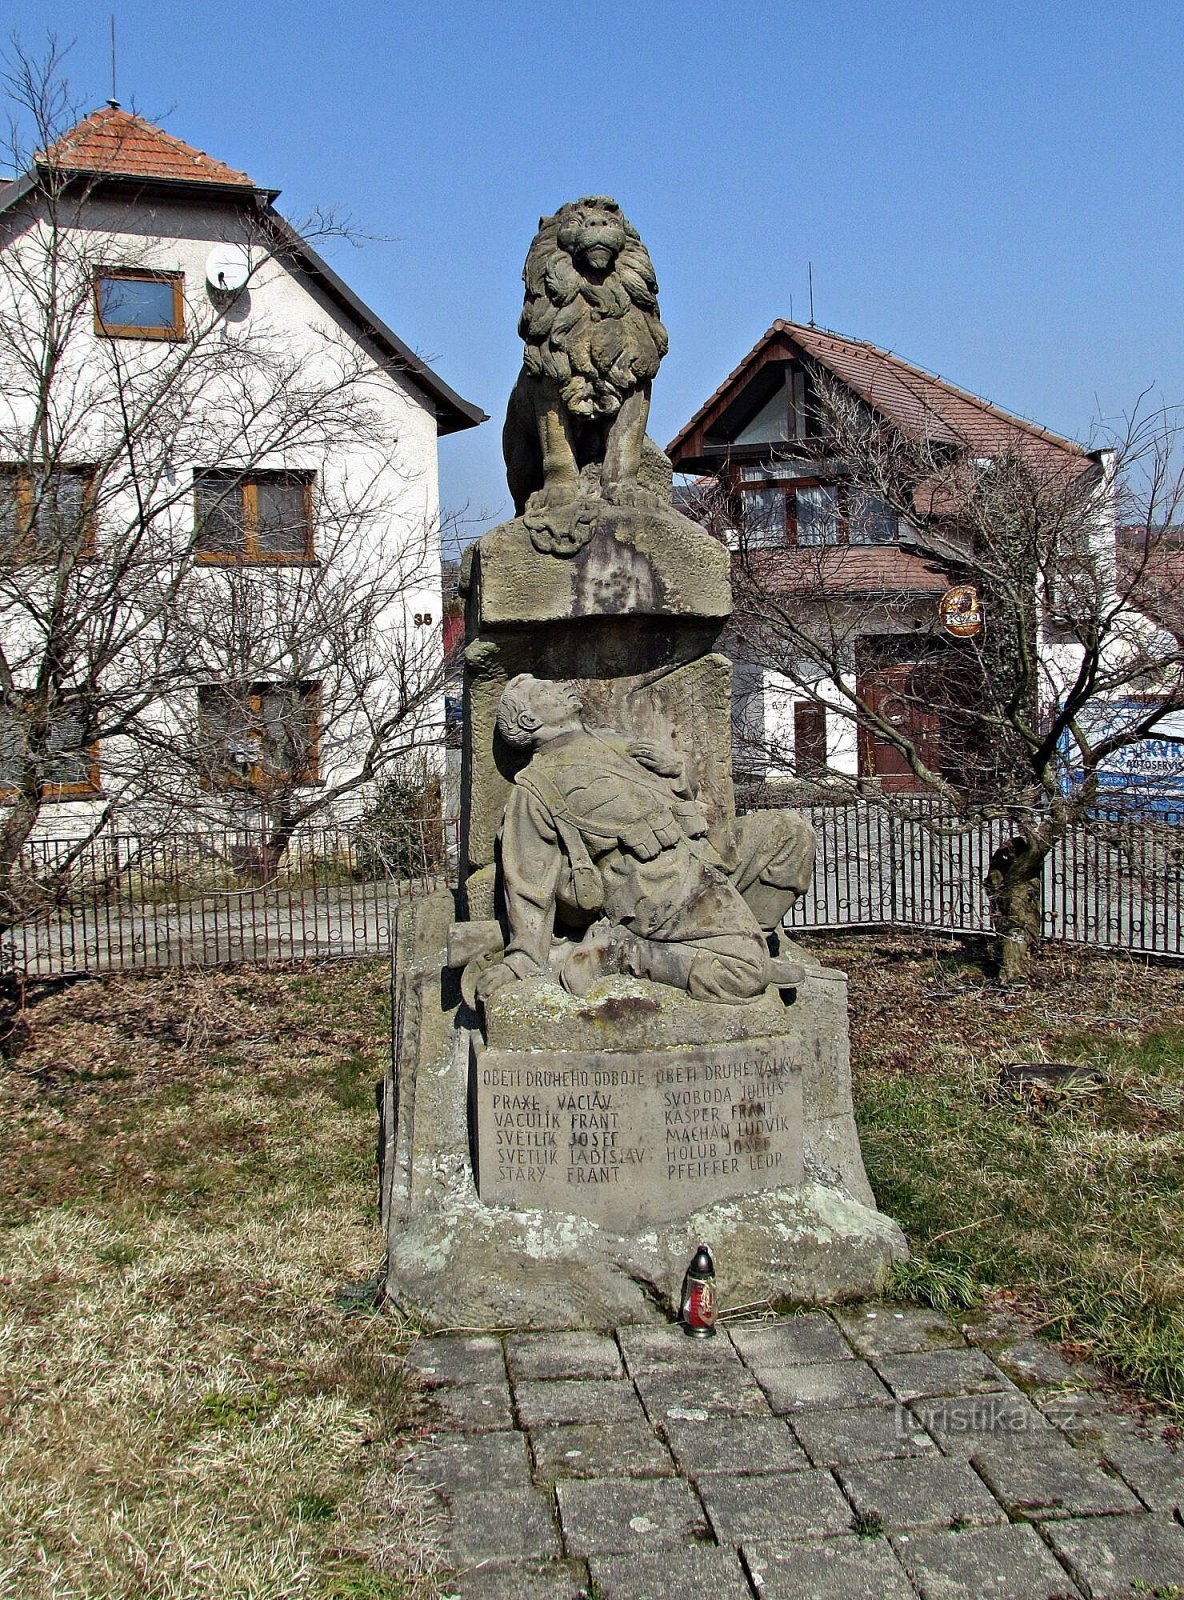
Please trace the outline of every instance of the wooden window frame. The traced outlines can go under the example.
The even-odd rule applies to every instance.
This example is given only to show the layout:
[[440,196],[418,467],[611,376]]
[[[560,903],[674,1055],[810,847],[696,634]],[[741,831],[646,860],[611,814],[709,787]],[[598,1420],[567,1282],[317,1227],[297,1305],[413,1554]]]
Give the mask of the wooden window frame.
[[[88,745],[80,748],[88,757],[88,778],[81,782],[64,784],[48,783],[43,787],[43,802],[51,803],[98,798],[103,794],[99,754],[99,742],[96,738]],[[0,780],[0,804],[11,804],[18,798],[20,790]],[[0,714],[11,707],[11,698],[7,704],[0,700]]]
[[[820,550],[847,548],[863,550],[900,548],[899,515],[897,536],[893,541],[882,544],[852,542],[850,538],[849,487],[842,479],[781,473],[771,469],[765,478],[758,480],[735,477],[735,491],[740,497],[742,523],[744,518],[744,500],[746,495],[773,488],[783,493],[784,549]],[[796,501],[796,490],[810,488],[828,488],[836,491],[837,537],[833,542],[799,543]],[[778,547],[764,546],[769,550]]]
[[[9,560],[18,565],[49,567],[56,565],[58,557],[50,552],[40,552],[33,541],[33,472],[24,464],[0,463],[0,478],[16,481],[17,521],[25,525],[25,540],[15,545],[11,555],[6,557],[0,545],[0,561]],[[95,468],[83,465],[64,465],[56,469],[50,469],[50,476],[70,473],[86,480],[83,498],[82,538],[74,555],[75,559],[90,559],[96,556],[97,547],[94,511],[94,490]]]
[[[100,337],[177,341],[185,337],[184,293],[184,274],[180,271],[127,267],[100,267],[95,271],[92,288],[95,334]],[[125,280],[150,281],[171,283],[173,294],[173,320],[170,326],[145,327],[141,325],[107,323],[102,318],[100,284],[107,280]]]
[[[218,566],[261,565],[312,565],[316,563],[314,513],[315,472],[298,469],[277,469],[244,474],[235,481],[235,475],[229,473],[226,488],[228,498],[236,493],[241,496],[243,548],[235,551],[202,550],[199,543],[193,548],[197,564]],[[260,550],[258,540],[259,519],[258,508],[258,490],[260,483],[279,481],[300,485],[304,488],[306,538],[304,551],[298,554]],[[195,527],[200,541],[200,515],[198,505],[198,483],[204,477],[213,477],[214,473],[195,472],[193,489]]]
[[[238,775],[226,772],[217,777],[203,771],[200,778],[201,789],[211,792],[240,792],[263,794],[289,783],[292,787],[318,787],[320,783],[321,683],[303,680],[296,685],[308,710],[308,753],[306,765],[299,775],[284,779],[271,775],[260,761],[245,774]],[[258,738],[261,745],[263,724],[262,700],[265,693],[290,686],[275,680],[267,680],[240,687],[212,682],[198,685],[198,721],[200,726],[203,693],[224,693],[241,687],[241,703],[247,714],[244,732],[247,737]]]

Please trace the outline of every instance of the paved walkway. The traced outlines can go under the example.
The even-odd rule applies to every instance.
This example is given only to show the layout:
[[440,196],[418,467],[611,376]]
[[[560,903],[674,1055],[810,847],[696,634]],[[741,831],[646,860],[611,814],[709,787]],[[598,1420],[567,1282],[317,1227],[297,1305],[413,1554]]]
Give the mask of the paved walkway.
[[711,1341],[690,1340],[677,1327],[621,1328],[612,1336],[574,1333],[424,1339],[409,1358],[430,1388],[431,1430],[415,1445],[406,1470],[439,1498],[453,1578],[441,1592],[467,1600],[665,1600],[686,1594],[740,1600],[1059,1600],[1142,1595],[1184,1600],[1184,1456],[1090,1385],[1091,1371],[1066,1365],[1055,1348],[989,1313],[961,1325],[919,1308],[878,1305],[732,1325]]

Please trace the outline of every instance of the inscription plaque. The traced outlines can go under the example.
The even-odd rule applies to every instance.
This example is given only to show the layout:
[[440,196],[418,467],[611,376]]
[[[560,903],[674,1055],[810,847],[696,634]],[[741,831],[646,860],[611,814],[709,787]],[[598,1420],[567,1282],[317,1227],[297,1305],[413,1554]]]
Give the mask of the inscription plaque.
[[617,1232],[674,1220],[712,1202],[760,1190],[796,1186],[802,1181],[802,1112],[800,1063],[794,1038],[781,1036],[705,1046],[632,1052],[528,1051],[476,1047],[474,1058],[479,1196],[487,1204],[579,1214]]

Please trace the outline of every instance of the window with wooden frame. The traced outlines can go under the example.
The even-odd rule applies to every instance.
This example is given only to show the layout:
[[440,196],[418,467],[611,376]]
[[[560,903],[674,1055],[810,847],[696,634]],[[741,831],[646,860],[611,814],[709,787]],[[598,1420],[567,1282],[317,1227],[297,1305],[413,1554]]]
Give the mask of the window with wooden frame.
[[795,772],[799,779],[819,778],[825,773],[827,762],[827,729],[826,708],[814,702],[799,700],[794,703],[793,711]]
[[244,685],[206,684],[198,688],[198,761],[204,788],[266,791],[282,787],[315,785],[318,781],[320,688],[318,684],[261,682]]
[[94,274],[94,332],[105,337],[176,340],[184,336],[183,273],[126,267],[104,267]]
[[[86,712],[81,703],[74,705],[66,703],[51,716],[45,751],[39,760],[45,798],[51,801],[90,797],[101,793],[98,741],[88,735]],[[12,800],[20,787],[30,766],[29,738],[30,698],[17,693],[0,699],[0,801]]]
[[210,564],[261,563],[289,564],[311,562],[314,558],[314,473],[280,471],[245,474],[220,470],[195,473],[196,560]]
[[892,508],[879,498],[844,483],[794,474],[790,463],[782,468],[742,468],[738,484],[743,534],[749,548],[892,545],[899,542],[898,518]]
[[64,549],[82,557],[95,554],[93,493],[94,469],[86,467],[31,469],[25,466],[0,464],[0,563],[23,564],[55,563]]

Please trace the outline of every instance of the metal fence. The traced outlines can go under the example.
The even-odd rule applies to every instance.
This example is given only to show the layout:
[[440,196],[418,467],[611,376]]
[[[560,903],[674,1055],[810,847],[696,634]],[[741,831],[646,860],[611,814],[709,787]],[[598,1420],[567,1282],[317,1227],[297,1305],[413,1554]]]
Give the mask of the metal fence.
[[[818,835],[818,857],[813,883],[788,920],[794,929],[838,929],[863,926],[889,926],[973,933],[989,932],[991,925],[984,880],[992,853],[1010,834],[1004,820],[944,836],[932,828],[942,820],[939,810],[918,804],[908,815],[868,805],[806,807]],[[1155,955],[1183,958],[1184,817],[1116,821],[1071,831],[1045,862],[1043,882],[1044,930],[1047,938]]]
[[[67,839],[37,840],[26,853],[23,882],[32,913],[5,938],[0,955],[4,968],[38,978],[67,972],[219,965],[315,957],[381,954],[389,950],[392,913],[400,900],[456,879],[457,824],[413,819],[375,833],[356,823],[303,831],[293,840],[274,879],[259,882],[263,839],[249,833],[204,831],[151,840],[131,835],[105,835],[74,862],[53,899],[45,891],[55,865],[75,846]],[[991,929],[984,879],[992,851],[1007,835],[1004,822],[944,837],[924,825],[939,816],[918,806],[908,815],[862,804],[806,807],[820,841],[813,883],[788,920],[794,930],[895,927],[973,933]],[[1184,821],[1119,822],[1073,833],[1050,856],[1044,875],[1045,933],[1050,938],[1145,954],[1184,958]]]
[[249,831],[194,831],[158,839],[120,833],[102,836],[79,855],[59,881],[55,868],[77,848],[76,840],[53,838],[34,840],[26,850],[17,891],[29,913],[4,939],[0,954],[4,969],[36,978],[71,972],[225,965],[328,956],[361,956],[388,950],[392,913],[400,900],[445,882],[456,859],[456,822],[412,819],[374,829],[357,823],[303,830],[293,838],[277,870],[266,873],[266,837]]

